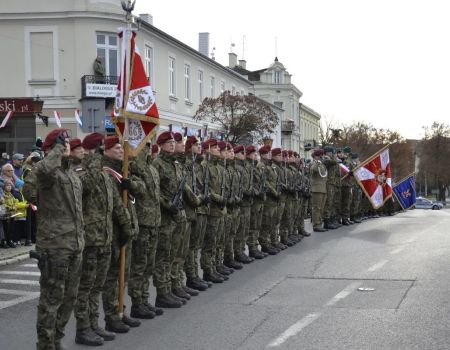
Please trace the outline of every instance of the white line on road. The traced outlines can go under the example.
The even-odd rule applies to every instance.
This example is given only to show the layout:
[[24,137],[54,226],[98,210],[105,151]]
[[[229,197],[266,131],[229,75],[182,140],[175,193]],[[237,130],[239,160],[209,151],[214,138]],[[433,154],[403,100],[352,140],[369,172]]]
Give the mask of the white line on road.
[[269,343],[268,347],[277,347],[281,345],[287,340],[298,333],[304,328],[306,327],[313,322],[319,317],[320,317],[321,313],[311,313],[306,316],[295,323],[291,326],[284,332],[270,343]]
[[25,296],[28,295],[33,295],[37,293],[39,294],[39,292],[33,291],[16,290],[10,289],[0,289],[0,294],[13,295]]
[[0,274],[9,275],[18,275],[35,276],[40,276],[40,272],[21,271],[0,271]]
[[373,272],[383,267],[388,261],[389,260],[382,260],[372,266],[366,271],[370,272]]
[[391,254],[397,254],[404,250],[406,248],[404,247],[400,247],[396,249],[392,251],[391,250]]
[[39,292],[33,292],[33,294],[25,295],[22,296],[8,301],[0,301],[0,310],[5,308],[13,306],[18,304],[21,303],[35,299],[39,297]]
[[329,306],[331,306],[343,299],[349,295],[363,283],[361,282],[353,282],[332,298],[324,305]]
[[29,280],[10,279],[9,279],[0,279],[0,284],[3,283],[13,284],[28,285],[39,285],[39,281]]
[[37,268],[37,264],[23,264],[19,266],[26,267],[32,267]]

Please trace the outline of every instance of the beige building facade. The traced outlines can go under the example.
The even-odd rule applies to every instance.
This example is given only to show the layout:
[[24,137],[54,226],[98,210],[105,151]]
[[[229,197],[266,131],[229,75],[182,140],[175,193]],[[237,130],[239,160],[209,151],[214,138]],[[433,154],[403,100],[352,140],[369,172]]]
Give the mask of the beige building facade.
[[311,156],[309,150],[314,148],[318,144],[319,140],[319,136],[321,115],[320,114],[304,104],[300,103],[299,105],[300,115],[300,127],[302,132],[300,134],[300,154],[302,158],[307,158]]

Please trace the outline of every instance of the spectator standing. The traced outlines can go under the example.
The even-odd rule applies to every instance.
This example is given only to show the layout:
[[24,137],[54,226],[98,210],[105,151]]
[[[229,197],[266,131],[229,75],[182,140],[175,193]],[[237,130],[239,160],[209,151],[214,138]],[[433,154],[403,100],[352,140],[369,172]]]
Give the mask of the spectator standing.
[[6,163],[8,164],[3,165],[0,176],[5,181],[9,181],[12,183],[13,187],[13,191],[16,190],[21,190],[24,184],[24,182],[21,178],[16,176],[14,170],[14,168],[12,164]]
[[8,153],[4,152],[3,152],[1,157],[0,160],[0,165],[1,167],[6,164],[9,163],[9,157]]
[[22,178],[23,168],[22,170],[23,163],[25,159],[24,155],[20,153],[17,153],[13,155],[12,160],[12,164],[14,169],[14,173],[17,178]]

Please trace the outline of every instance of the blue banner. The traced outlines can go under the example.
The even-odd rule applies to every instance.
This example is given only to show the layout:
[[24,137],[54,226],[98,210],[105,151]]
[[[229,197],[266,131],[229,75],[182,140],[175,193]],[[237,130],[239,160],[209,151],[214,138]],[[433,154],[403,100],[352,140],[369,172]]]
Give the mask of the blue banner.
[[416,199],[415,182],[414,173],[404,179],[400,182],[394,185],[393,191],[396,197],[403,209],[408,209],[416,203]]

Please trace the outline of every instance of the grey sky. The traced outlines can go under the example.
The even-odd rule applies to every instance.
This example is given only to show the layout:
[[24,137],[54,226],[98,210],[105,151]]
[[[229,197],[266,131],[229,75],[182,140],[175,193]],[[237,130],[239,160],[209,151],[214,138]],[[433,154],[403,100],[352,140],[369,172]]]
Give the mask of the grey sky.
[[[434,121],[450,123],[450,51],[449,47],[450,25],[450,5],[449,1],[385,0],[370,1],[362,0],[233,1],[206,1],[202,0],[180,1],[151,1],[137,0],[135,13],[149,13],[153,15],[155,26],[198,50],[198,32],[209,32],[211,45],[216,48],[216,61],[228,66],[228,54],[232,41],[235,45],[234,50],[242,59],[242,42],[245,34],[245,57],[248,69],[255,70],[267,67],[274,61],[275,53],[293,77],[293,82],[303,93],[301,101],[335,123],[358,121],[370,122],[376,127],[396,130],[408,138],[422,138],[422,126],[429,126]],[[277,52],[275,52],[275,36],[277,40]]]

